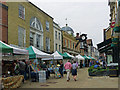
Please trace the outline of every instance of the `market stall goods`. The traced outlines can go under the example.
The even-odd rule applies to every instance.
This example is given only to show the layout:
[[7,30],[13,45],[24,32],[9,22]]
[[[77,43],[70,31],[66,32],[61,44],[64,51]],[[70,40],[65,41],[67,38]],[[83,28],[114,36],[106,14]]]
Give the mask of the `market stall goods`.
[[24,79],[24,76],[22,75],[18,75],[20,76],[15,76],[4,78],[2,78],[2,81],[4,89],[16,88],[20,87],[21,84],[23,79]]

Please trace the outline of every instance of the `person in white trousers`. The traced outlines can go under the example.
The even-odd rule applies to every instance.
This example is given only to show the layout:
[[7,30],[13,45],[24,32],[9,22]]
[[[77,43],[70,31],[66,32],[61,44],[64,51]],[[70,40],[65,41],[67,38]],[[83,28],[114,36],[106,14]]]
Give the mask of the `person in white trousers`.
[[70,79],[69,75],[70,77],[70,73],[72,65],[69,60],[68,61],[64,66],[67,73],[67,79],[68,83]]

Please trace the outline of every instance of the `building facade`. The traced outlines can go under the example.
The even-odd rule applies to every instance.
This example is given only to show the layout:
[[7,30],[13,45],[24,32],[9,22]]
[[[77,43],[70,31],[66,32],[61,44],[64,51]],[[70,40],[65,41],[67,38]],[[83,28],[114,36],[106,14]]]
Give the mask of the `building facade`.
[[53,28],[53,18],[36,6],[32,3],[27,1],[28,2],[7,2],[8,8],[9,8],[8,11],[9,15],[8,13],[8,44],[14,45],[18,45],[20,47],[29,47],[31,45],[35,47],[40,50],[50,53],[54,52],[54,39],[53,33],[54,35]]
[[0,40],[6,43],[8,43],[8,8],[5,4],[1,3],[0,4]]
[[87,39],[86,42],[87,42],[88,50],[88,56],[92,56],[93,48],[93,44],[92,39]]
[[113,0],[115,1],[112,0],[109,0],[108,3],[108,4],[110,7],[110,20],[109,27],[106,29],[104,29],[104,41],[98,44],[98,46],[100,53],[105,53],[107,62],[108,63],[112,62],[117,63],[118,61],[119,54],[118,51],[119,51],[118,46],[119,46],[117,42],[118,42],[119,38],[118,36],[119,36],[117,32],[116,34],[116,30],[118,32],[120,29],[120,25],[119,20],[120,22],[119,15],[119,9],[120,5],[119,1],[115,0],[117,1]]
[[93,47],[92,57],[96,59],[97,61],[99,58],[99,52],[97,48],[95,47]]
[[62,54],[62,34],[61,29],[57,23],[53,22],[54,34],[54,52],[57,51],[61,52]]
[[75,46],[77,43],[76,37],[74,37],[74,32],[72,28],[70,28],[66,23],[66,26],[64,27],[62,27],[61,31],[62,29],[62,45],[63,43],[62,47],[63,51],[62,49],[63,53],[66,52],[74,56],[75,56],[79,54],[80,54],[80,44],[78,44],[78,45],[75,49]]

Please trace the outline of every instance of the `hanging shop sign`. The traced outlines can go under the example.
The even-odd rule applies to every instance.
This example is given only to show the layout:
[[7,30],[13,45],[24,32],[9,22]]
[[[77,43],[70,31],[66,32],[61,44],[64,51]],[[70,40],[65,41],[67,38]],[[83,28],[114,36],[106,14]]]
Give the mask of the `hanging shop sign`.
[[114,20],[111,24],[111,28],[114,28],[115,24],[115,22]]

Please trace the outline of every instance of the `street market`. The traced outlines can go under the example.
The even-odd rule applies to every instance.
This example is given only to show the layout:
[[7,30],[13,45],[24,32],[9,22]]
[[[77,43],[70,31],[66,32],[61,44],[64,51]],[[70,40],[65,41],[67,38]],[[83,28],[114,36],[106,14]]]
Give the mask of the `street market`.
[[32,88],[34,89],[39,88],[69,88],[73,89],[78,88],[85,88],[87,89],[92,88],[96,89],[97,88],[114,88],[118,89],[119,84],[118,80],[120,76],[120,0],[105,0],[99,1],[101,0],[91,1],[68,1],[66,0],[57,2],[57,0],[51,1],[44,0],[44,1],[33,0],[29,0],[9,1],[4,0],[0,2],[0,63],[0,90],[4,90]]

